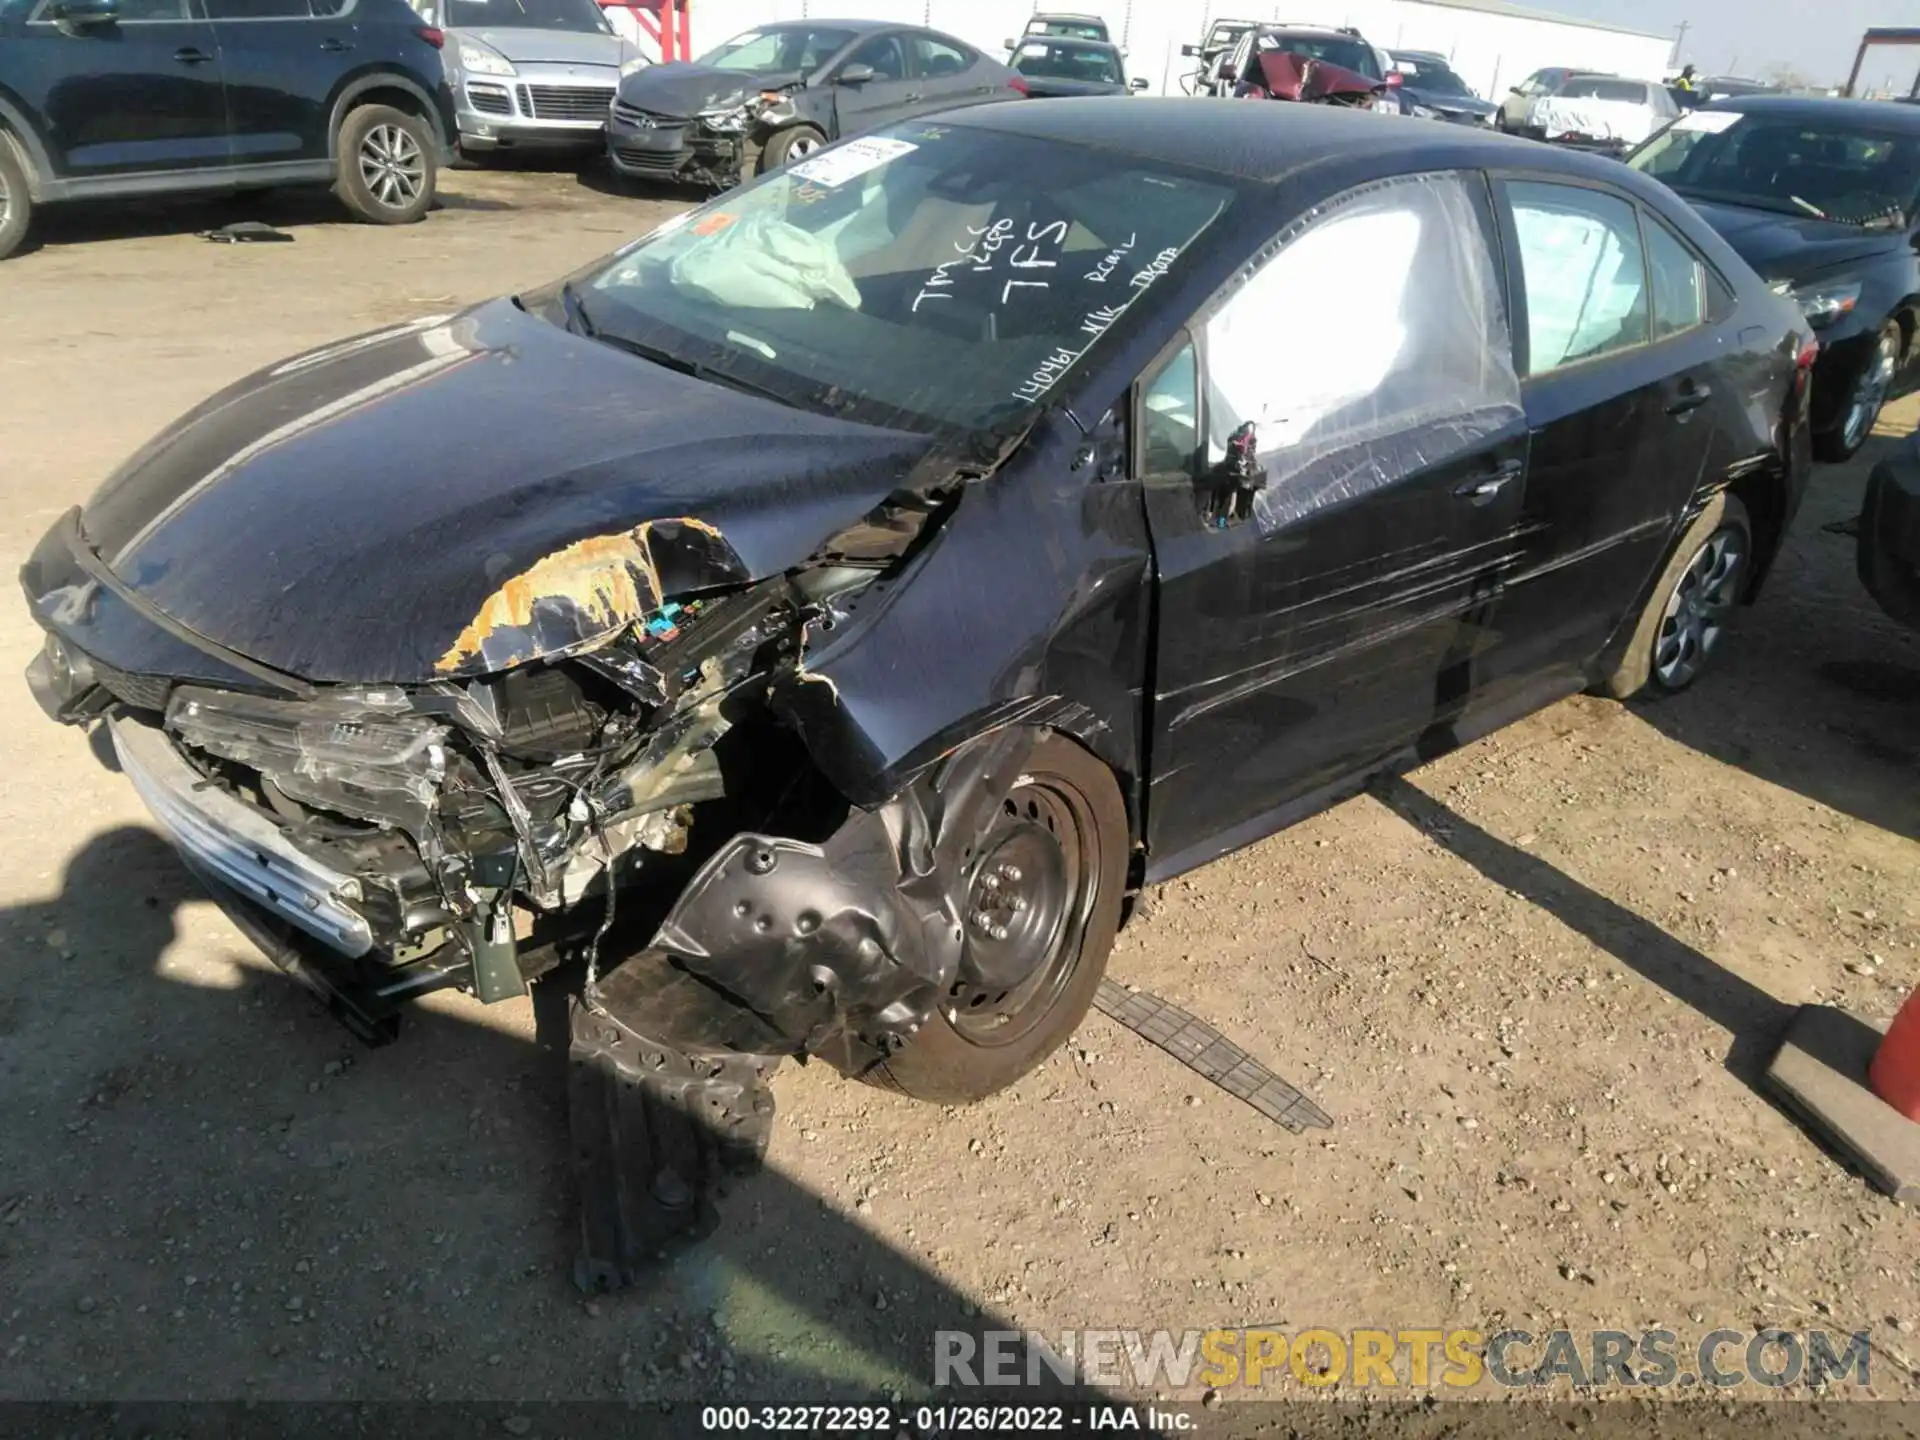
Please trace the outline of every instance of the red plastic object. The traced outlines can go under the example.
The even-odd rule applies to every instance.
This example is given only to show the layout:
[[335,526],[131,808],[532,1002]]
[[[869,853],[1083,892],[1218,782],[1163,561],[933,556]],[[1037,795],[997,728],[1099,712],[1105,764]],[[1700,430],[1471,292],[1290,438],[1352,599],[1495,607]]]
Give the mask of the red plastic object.
[[438,27],[425,26],[416,28],[415,32],[417,36],[437,50],[443,48],[445,41],[444,31]]
[[1911,1121],[1920,1122],[1920,988],[1917,988],[1904,1004],[1879,1046],[1869,1069],[1869,1083],[1875,1094]]
[[1024,97],[1030,96],[1030,86],[1025,78],[1016,72],[1008,79],[1008,87]]

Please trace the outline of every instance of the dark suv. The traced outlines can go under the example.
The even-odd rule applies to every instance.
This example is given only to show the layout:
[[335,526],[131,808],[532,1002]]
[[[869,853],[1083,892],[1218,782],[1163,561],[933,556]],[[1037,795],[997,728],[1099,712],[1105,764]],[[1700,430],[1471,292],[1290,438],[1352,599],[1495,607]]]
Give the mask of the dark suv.
[[453,133],[453,109],[440,52],[445,37],[400,0],[0,0],[0,259],[23,242],[34,207],[59,201],[329,183],[351,212],[372,223],[403,224],[420,218],[431,204],[439,164]]

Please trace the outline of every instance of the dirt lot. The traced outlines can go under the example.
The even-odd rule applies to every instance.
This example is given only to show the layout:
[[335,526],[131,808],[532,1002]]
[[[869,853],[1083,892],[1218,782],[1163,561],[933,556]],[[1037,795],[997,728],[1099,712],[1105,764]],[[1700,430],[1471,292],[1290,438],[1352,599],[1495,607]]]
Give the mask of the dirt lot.
[[[1742,619],[1718,673],[1682,699],[1642,710],[1579,698],[1175,884],[1123,934],[1111,970],[1210,1019],[1316,1098],[1337,1128],[1292,1138],[1100,1017],[1018,1090],[969,1111],[939,1111],[787,1066],[768,1172],[730,1196],[723,1235],[647,1294],[585,1302],[566,1277],[573,1238],[554,1007],[435,997],[399,1046],[363,1051],[261,960],[196,889],[83,736],[45,723],[21,682],[0,683],[11,761],[0,774],[0,891],[10,958],[0,978],[0,1398],[719,1398],[811,1376],[911,1387],[928,1379],[931,1330],[1003,1318],[1034,1327],[1666,1327],[1695,1338],[1720,1325],[1873,1330],[1875,1394],[1920,1394],[1920,1217],[1868,1191],[1757,1090],[1757,1076],[1793,1004],[1832,999],[1884,1018],[1920,979],[1920,644],[1881,619],[1852,578],[1852,541],[1825,528],[1856,508],[1865,464],[1822,472],[1765,601]],[[132,216],[54,216],[37,251],[0,267],[0,465],[12,500],[0,522],[8,565],[141,440],[220,385],[296,349],[399,318],[435,313],[560,274],[647,228],[667,210],[549,175],[462,174],[429,222],[398,233],[336,224],[327,205],[274,200]],[[214,247],[193,232],[242,217],[287,224],[290,245]],[[0,607],[0,656],[16,675],[39,641],[19,601]],[[1893,411],[1887,435],[1913,428],[1920,403]]]

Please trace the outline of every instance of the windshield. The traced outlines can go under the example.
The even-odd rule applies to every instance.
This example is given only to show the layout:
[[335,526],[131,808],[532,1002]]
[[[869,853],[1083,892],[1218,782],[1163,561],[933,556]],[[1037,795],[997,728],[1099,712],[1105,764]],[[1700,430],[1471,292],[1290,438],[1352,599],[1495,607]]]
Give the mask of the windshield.
[[1282,32],[1262,34],[1259,47],[1263,51],[1282,51],[1325,62],[1351,70],[1377,81],[1384,78],[1371,47],[1359,41],[1346,38],[1309,36]]
[[1023,75],[1098,83],[1123,84],[1124,79],[1113,51],[1105,47],[1044,40],[1023,41],[1012,67]]
[[1056,20],[1049,20],[1030,24],[1028,33],[1064,37],[1103,41],[1108,38],[1104,25],[1091,22]]
[[596,0],[447,0],[445,25],[456,29],[501,28],[513,27],[563,31],[611,33],[611,29]]
[[650,346],[793,404],[887,426],[931,432],[1000,430],[1018,423],[1114,328],[1131,328],[1147,297],[1237,196],[1227,182],[1196,179],[1114,153],[949,124],[909,123],[831,147],[690,211],[623,251],[576,290],[580,313],[602,340]]
[[807,72],[818,68],[855,38],[853,31],[841,28],[800,25],[770,27],[741,34],[702,56],[696,63],[712,68],[737,71]]
[[1418,64],[1407,78],[1407,83],[1420,90],[1436,95],[1474,98],[1473,93],[1455,73],[1445,67],[1428,64]]
[[1869,228],[1898,228],[1920,192],[1920,136],[1876,130],[1851,118],[1811,121],[1736,111],[1695,110],[1656,135],[1631,156],[1627,163],[1691,197],[1822,218]]

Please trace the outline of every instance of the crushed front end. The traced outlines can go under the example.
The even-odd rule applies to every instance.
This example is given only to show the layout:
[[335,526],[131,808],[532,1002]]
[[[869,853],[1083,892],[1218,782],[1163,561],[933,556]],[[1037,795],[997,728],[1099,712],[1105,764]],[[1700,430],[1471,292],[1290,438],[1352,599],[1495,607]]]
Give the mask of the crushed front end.
[[[441,662],[447,677],[416,684],[312,685],[200,640],[182,674],[131,673],[81,644],[113,645],[135,624],[164,625],[90,553],[74,516],[22,574],[47,638],[28,681],[53,719],[107,727],[119,765],[192,868],[262,950],[370,1044],[392,1039],[407,1000],[455,987],[489,1003],[525,994],[529,980],[570,961],[582,968],[574,1006],[571,1109],[586,1231],[578,1279],[590,1288],[629,1282],[671,1239],[705,1232],[715,1178],[763,1153],[773,1112],[767,1077],[783,1057],[817,1056],[856,1074],[903,1046],[932,1011],[960,965],[961,903],[936,884],[936,852],[980,817],[953,822],[997,785],[1003,795],[1022,756],[1014,741],[961,749],[885,805],[859,810],[822,776],[785,714],[793,691],[832,684],[805,669],[809,626],[831,627],[892,558],[879,552],[673,602],[657,593],[664,552],[648,550],[648,534],[578,546],[503,586]],[[705,538],[691,521],[679,522],[678,541]]]

